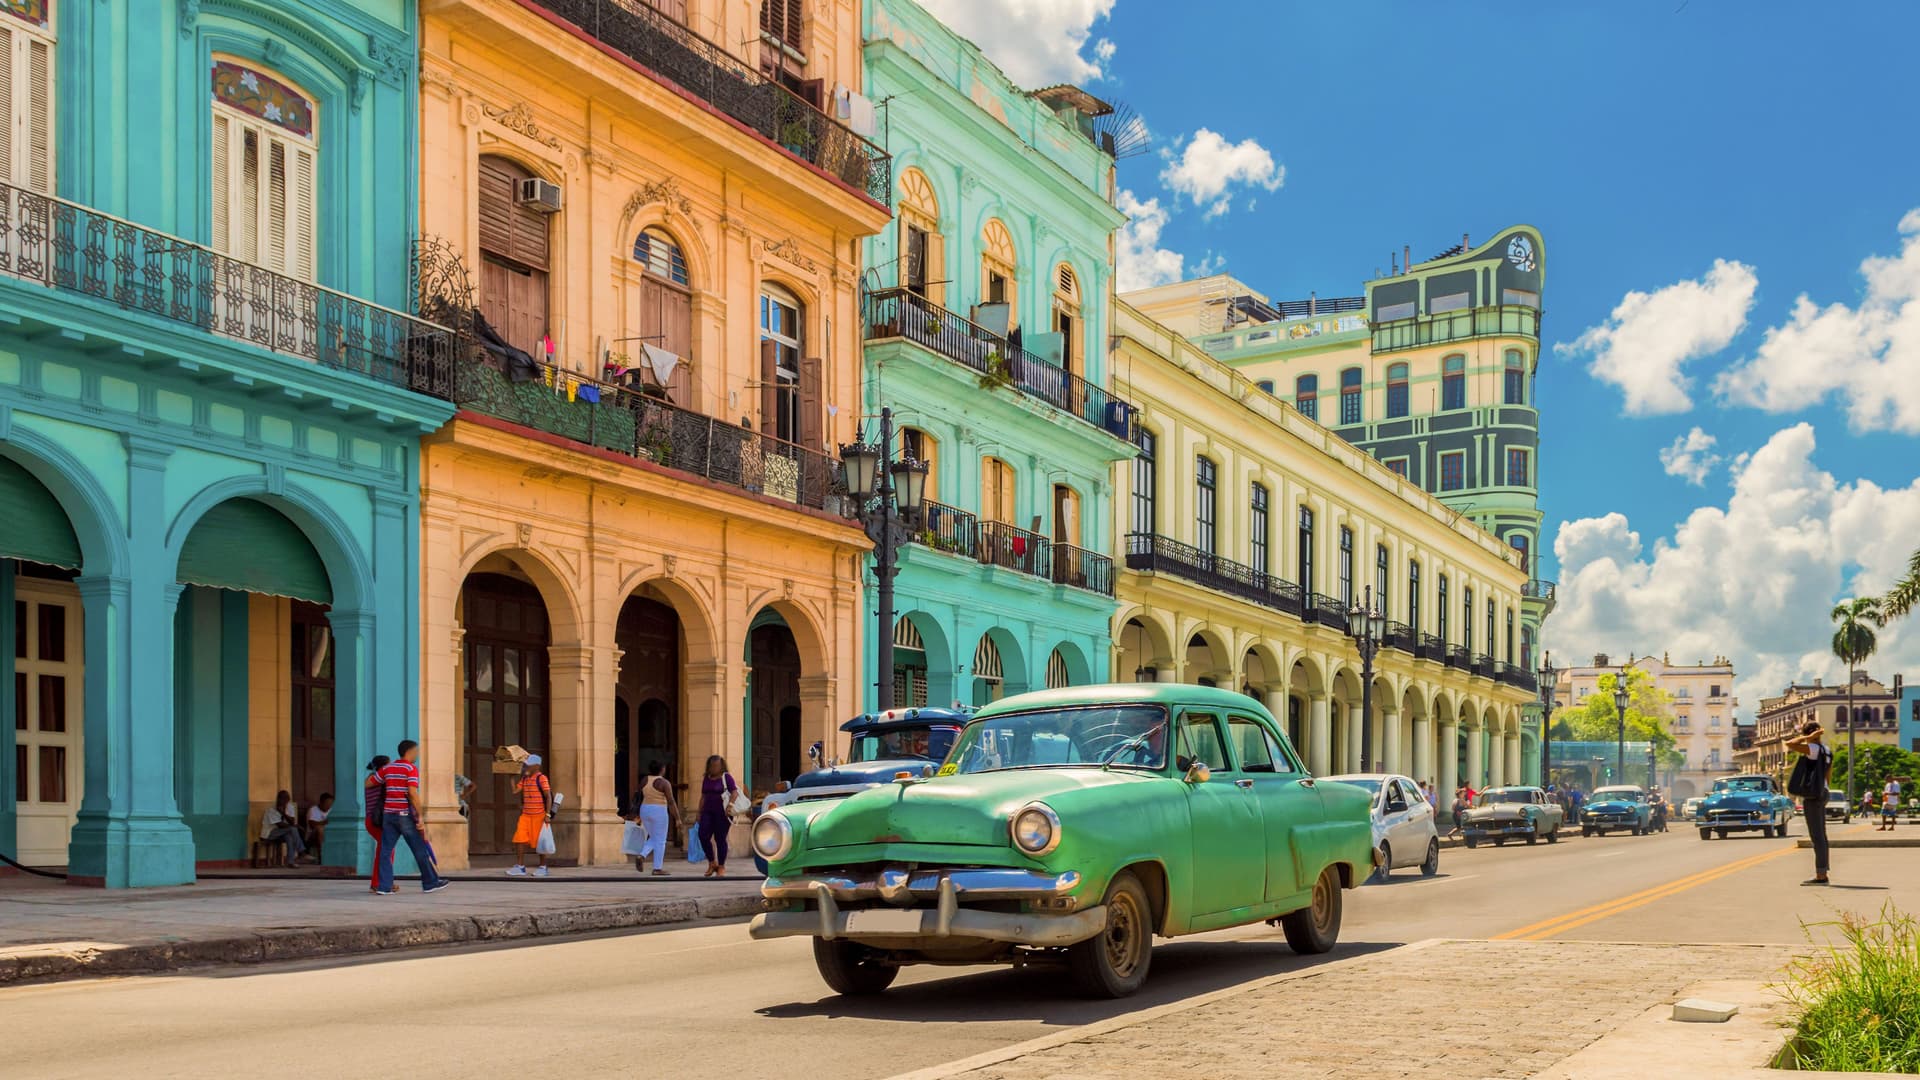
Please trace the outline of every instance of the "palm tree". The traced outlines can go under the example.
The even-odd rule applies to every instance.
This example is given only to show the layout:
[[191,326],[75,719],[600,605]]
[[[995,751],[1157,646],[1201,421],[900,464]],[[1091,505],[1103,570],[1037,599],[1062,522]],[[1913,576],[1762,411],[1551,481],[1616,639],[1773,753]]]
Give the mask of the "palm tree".
[[1916,550],[1911,558],[1906,576],[1891,589],[1880,601],[1882,613],[1889,618],[1905,616],[1920,604],[1920,550]]
[[1847,790],[1847,821],[1851,819],[1855,796],[1855,733],[1857,717],[1854,712],[1855,668],[1877,650],[1876,628],[1885,627],[1885,620],[1878,597],[1860,597],[1844,601],[1834,607],[1830,617],[1838,625],[1832,640],[1832,650],[1835,656],[1848,664],[1849,672],[1847,691],[1847,734],[1849,755]]

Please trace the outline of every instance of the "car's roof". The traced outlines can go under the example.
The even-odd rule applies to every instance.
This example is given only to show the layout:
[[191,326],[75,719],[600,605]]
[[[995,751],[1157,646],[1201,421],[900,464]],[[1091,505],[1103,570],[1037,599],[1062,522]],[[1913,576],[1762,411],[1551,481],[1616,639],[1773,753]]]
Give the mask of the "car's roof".
[[1350,782],[1362,780],[1382,782],[1389,779],[1399,779],[1406,780],[1411,783],[1410,779],[1401,774],[1381,773],[1351,773],[1320,777],[1321,780],[1336,782]]
[[993,716],[1039,709],[1124,704],[1153,704],[1175,706],[1197,706],[1257,715],[1272,721],[1271,714],[1255,699],[1235,691],[1189,684],[1163,683],[1114,683],[1043,690],[1011,696],[979,709],[973,717]]
[[859,715],[840,725],[840,731],[876,731],[933,725],[963,726],[972,715],[972,710],[938,707],[913,707]]
[[1609,792],[1642,792],[1645,790],[1636,785],[1613,785],[1595,789],[1594,795]]
[[1498,787],[1483,789],[1481,793],[1483,794],[1494,791],[1539,791],[1543,790],[1537,785],[1505,785]]

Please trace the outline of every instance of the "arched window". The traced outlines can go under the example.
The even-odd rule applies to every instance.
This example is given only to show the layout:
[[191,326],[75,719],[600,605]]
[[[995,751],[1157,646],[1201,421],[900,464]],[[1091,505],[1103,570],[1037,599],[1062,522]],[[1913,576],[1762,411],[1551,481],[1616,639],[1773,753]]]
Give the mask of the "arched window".
[[1504,383],[1504,403],[1514,405],[1525,404],[1525,359],[1521,350],[1511,349],[1505,352]]
[[1003,696],[1004,673],[1001,653],[990,635],[983,635],[977,645],[972,664],[974,677],[974,704],[978,706],[989,704]]
[[[1009,331],[1018,324],[1019,307],[1018,298],[1017,253],[1011,232],[999,218],[988,220],[983,230],[982,241],[980,298],[983,305],[1006,305],[1005,329]],[[997,315],[986,314],[974,320],[987,326],[988,330],[999,331],[1002,327],[991,324],[997,320]]]
[[1068,372],[1082,374],[1080,361],[1081,307],[1080,293],[1075,272],[1067,263],[1060,263],[1056,269],[1053,303],[1053,330],[1061,336],[1061,366]]
[[650,226],[642,230],[634,241],[632,258],[640,272],[630,290],[630,340],[617,350],[628,357],[626,368],[639,372],[645,385],[683,407],[694,407],[692,300],[685,257],[680,244],[661,227]]
[[313,280],[316,273],[316,182],[318,153],[316,108],[310,97],[288,82],[234,59],[215,57],[212,70],[212,195],[213,247],[225,255],[303,280]]
[[909,617],[903,616],[897,620],[894,635],[894,700],[896,704],[912,707],[925,707],[928,702],[928,667],[924,639]]
[[1523,533],[1514,533],[1509,536],[1509,543],[1518,555],[1519,568],[1526,574],[1530,574],[1530,542],[1528,536]]
[[1303,374],[1296,379],[1295,408],[1308,419],[1317,420],[1317,374]]
[[548,356],[540,343],[549,328],[549,216],[518,200],[521,183],[534,175],[515,161],[495,156],[482,156],[478,162],[478,210],[481,259],[481,308],[483,316],[506,341],[544,361]]
[[938,201],[929,179],[918,169],[908,168],[900,175],[900,249],[902,257],[899,280],[908,291],[938,304],[944,301],[946,275],[945,268],[944,239],[940,231]]
[[1387,382],[1386,414],[1388,418],[1398,418],[1407,416],[1409,407],[1409,366],[1405,363],[1395,363],[1388,367]]
[[1363,386],[1361,369],[1356,367],[1343,370],[1340,374],[1340,421],[1342,425],[1359,424],[1362,419],[1362,396]]
[[1270,396],[1275,393],[1275,382],[1270,379],[1257,380],[1257,388],[1262,392]]
[[927,472],[923,496],[927,499],[936,499],[938,472],[938,442],[924,430],[912,427],[903,427],[900,433],[902,453],[905,457],[927,464]]
[[1066,484],[1053,484],[1053,541],[1057,544],[1078,546],[1081,542],[1080,521],[1080,499],[1078,493]]
[[1443,362],[1442,408],[1448,410],[1466,408],[1465,356],[1447,356]]
[[761,391],[761,430],[764,435],[816,449],[820,449],[823,424],[820,360],[804,357],[806,327],[804,306],[793,293],[774,283],[762,283],[760,299]]
[[[55,97],[54,65],[56,48],[52,4],[16,3],[1,5],[13,16],[0,25],[0,56],[10,64],[0,75],[0,91],[7,93],[7,114],[0,117],[11,136],[0,148],[0,181],[41,194],[53,195],[55,187],[54,121]],[[215,178],[223,176],[216,161]]]
[[1046,671],[1046,687],[1051,690],[1071,686],[1071,677],[1068,661],[1057,647],[1050,653]]
[[1006,524],[1014,524],[1016,517],[1016,478],[1012,466],[1004,460],[989,456],[982,460],[980,516],[986,520]]

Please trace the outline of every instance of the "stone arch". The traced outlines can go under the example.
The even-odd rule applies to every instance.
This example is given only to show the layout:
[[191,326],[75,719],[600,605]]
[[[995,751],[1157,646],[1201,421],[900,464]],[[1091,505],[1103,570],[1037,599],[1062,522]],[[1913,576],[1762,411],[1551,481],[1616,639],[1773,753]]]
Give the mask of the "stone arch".
[[1139,608],[1121,611],[1115,618],[1116,663],[1118,667],[1114,674],[1116,681],[1155,681],[1163,671],[1170,675],[1177,671],[1177,661],[1173,654],[1172,635],[1163,617]]
[[1067,686],[1083,686],[1093,682],[1091,668],[1086,657],[1077,644],[1069,641],[1062,641],[1051,650],[1048,660],[1048,685],[1052,683],[1052,675],[1057,671],[1065,674]]
[[[611,606],[611,616],[617,622],[621,607],[643,589],[650,588],[658,592],[679,618],[682,636],[689,658],[701,657],[719,659],[722,651],[718,623],[696,592],[682,582],[672,577],[641,571],[621,583],[618,589],[618,601]],[[606,632],[601,635],[603,640],[614,641],[614,633]]]
[[1289,685],[1295,692],[1316,696],[1324,695],[1330,691],[1330,679],[1326,677],[1319,665],[1310,655],[1302,653],[1295,657],[1289,673]]
[[112,502],[92,473],[70,451],[37,432],[8,424],[8,414],[0,411],[0,453],[18,465],[46,489],[62,509],[80,547],[85,575],[123,577],[130,573],[126,533]]
[[957,680],[960,662],[954,651],[954,644],[939,619],[925,610],[915,609],[900,614],[897,621],[907,623],[920,639],[927,662],[927,700],[929,705],[944,706],[960,698]]
[[771,611],[779,615],[793,635],[800,657],[803,677],[827,674],[832,670],[826,636],[817,618],[802,605],[793,600],[782,598],[761,605],[748,615],[749,626],[762,612]]
[[265,475],[233,477],[209,485],[194,495],[176,515],[164,538],[166,563],[176,567],[186,540],[203,517],[217,506],[235,499],[249,499],[270,507],[291,522],[313,546],[327,572],[332,593],[332,609],[341,612],[359,612],[370,606],[373,585],[366,555],[331,505],[299,485],[276,483]]
[[[1180,637],[1179,658],[1183,682],[1196,682],[1201,678],[1210,678],[1215,684],[1233,688],[1237,682],[1237,657],[1229,645],[1226,636],[1212,627],[1196,624],[1183,631]],[[1196,652],[1199,648],[1205,650],[1207,670],[1197,672],[1192,668],[1199,662]]]
[[539,545],[503,542],[479,546],[464,554],[454,578],[456,605],[460,588],[482,562],[491,557],[500,556],[527,577],[540,594],[547,612],[554,645],[578,644],[587,639],[589,628],[578,596],[570,583],[562,562]]
[[1270,692],[1285,689],[1288,685],[1287,668],[1283,666],[1278,652],[1272,644],[1263,639],[1253,638],[1248,641],[1242,651],[1240,663],[1240,677],[1243,685]]

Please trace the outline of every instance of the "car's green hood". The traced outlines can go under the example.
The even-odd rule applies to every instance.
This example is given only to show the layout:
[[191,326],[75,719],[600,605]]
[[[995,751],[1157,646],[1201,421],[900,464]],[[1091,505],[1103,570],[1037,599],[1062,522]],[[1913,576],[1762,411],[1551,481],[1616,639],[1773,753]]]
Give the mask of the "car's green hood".
[[1706,797],[1701,805],[1708,809],[1732,809],[1767,808],[1771,806],[1774,797],[1770,793],[1758,792],[1723,792]]
[[1067,791],[1134,782],[1140,778],[1128,771],[1086,768],[1022,769],[949,776],[916,783],[889,783],[854,795],[809,819],[805,843],[812,849],[879,843],[909,843],[1008,846],[1010,817],[1020,806]]

